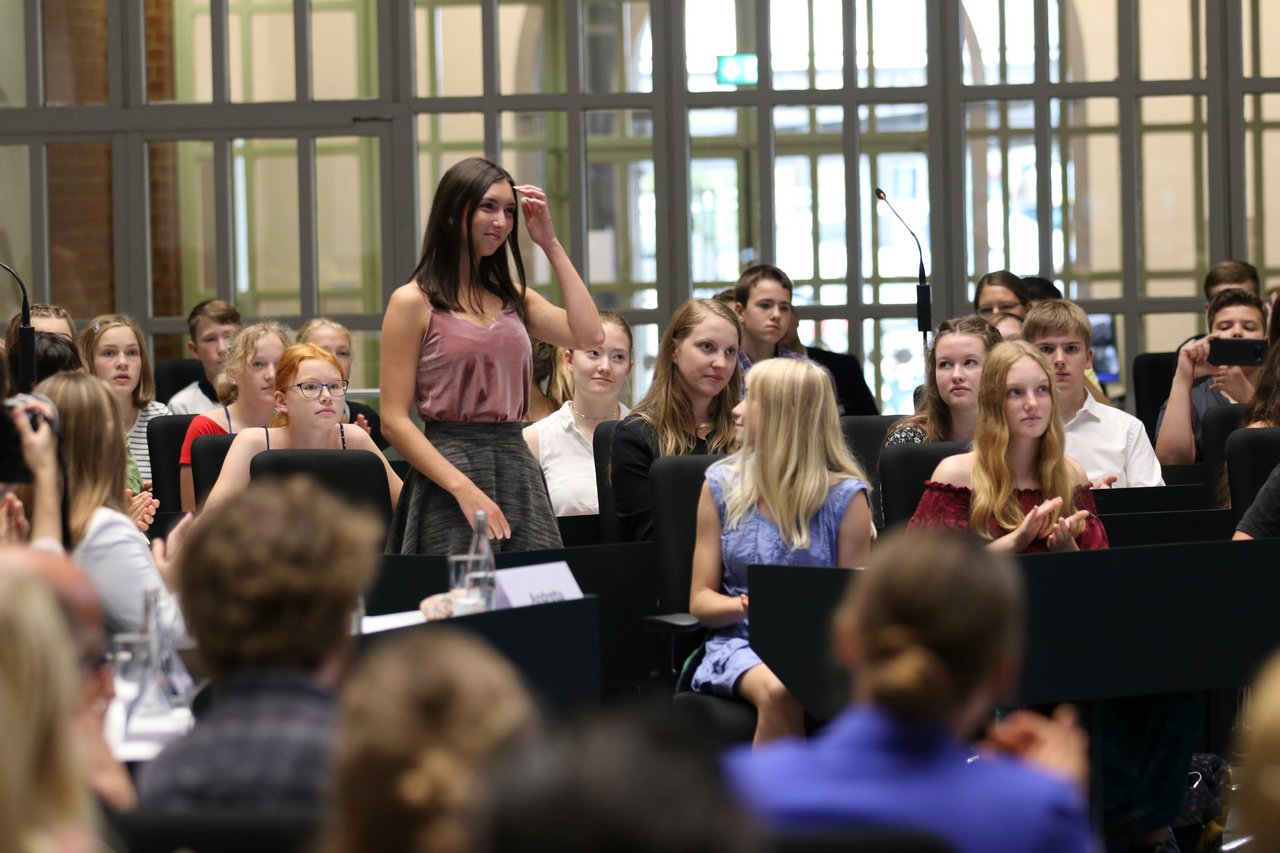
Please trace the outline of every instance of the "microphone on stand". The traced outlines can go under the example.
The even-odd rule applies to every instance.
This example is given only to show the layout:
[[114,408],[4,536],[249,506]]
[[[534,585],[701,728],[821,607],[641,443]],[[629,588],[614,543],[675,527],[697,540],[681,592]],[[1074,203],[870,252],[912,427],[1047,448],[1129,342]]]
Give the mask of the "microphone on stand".
[[18,330],[17,344],[19,353],[17,389],[17,393],[30,393],[35,383],[35,331],[31,322],[30,305],[25,285],[15,271],[5,263],[0,262],[0,268],[8,272],[19,285],[22,295],[20,324]]
[[926,350],[927,346],[928,335],[932,328],[931,317],[931,301],[930,288],[927,282],[922,249],[920,242],[917,236],[897,212],[887,198],[883,190],[877,187],[874,191],[877,199],[885,203],[916,242],[919,256],[919,266],[918,270],[919,282],[916,288],[916,311],[918,323],[918,329],[922,334]]

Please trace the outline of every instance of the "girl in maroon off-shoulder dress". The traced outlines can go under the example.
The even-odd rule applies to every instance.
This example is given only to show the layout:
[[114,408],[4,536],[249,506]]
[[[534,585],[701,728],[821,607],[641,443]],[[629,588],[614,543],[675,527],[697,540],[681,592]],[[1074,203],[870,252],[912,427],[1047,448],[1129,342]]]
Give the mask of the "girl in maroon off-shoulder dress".
[[992,349],[983,368],[979,393],[979,411],[973,451],[945,459],[934,471],[909,527],[941,526],[972,531],[991,541],[990,549],[1010,553],[1106,548],[1108,543],[1082,467],[1064,453],[1064,437],[1052,371],[1040,352],[1023,341],[1003,342]]

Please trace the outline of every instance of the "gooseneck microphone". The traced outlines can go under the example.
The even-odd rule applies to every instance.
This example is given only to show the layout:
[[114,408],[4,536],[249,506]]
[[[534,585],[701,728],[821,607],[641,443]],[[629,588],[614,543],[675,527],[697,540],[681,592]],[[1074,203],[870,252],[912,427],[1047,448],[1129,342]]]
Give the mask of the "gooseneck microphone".
[[916,243],[919,255],[918,282],[916,289],[916,311],[918,323],[918,329],[922,334],[926,350],[928,341],[928,335],[932,328],[931,315],[931,299],[930,288],[927,282],[922,248],[918,237],[897,212],[882,189],[877,187],[874,191],[877,199],[885,203],[894,215],[913,238]]
[[0,268],[8,272],[18,284],[22,293],[20,326],[19,324],[17,342],[19,354],[17,386],[16,391],[20,393],[30,393],[35,383],[35,331],[31,322],[30,305],[26,286],[16,272],[7,264],[0,262]]

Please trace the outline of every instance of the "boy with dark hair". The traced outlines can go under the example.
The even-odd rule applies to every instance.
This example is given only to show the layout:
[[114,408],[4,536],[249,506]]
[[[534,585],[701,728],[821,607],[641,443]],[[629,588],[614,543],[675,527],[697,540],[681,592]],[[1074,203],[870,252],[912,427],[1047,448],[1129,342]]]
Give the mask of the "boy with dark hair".
[[734,308],[743,328],[742,346],[739,351],[739,363],[744,376],[756,361],[774,357],[804,358],[800,354],[779,346],[779,342],[789,330],[792,308],[791,298],[794,287],[788,275],[777,266],[762,264],[750,267],[743,272],[734,290]]
[[1215,366],[1208,363],[1210,343],[1213,338],[1239,338],[1264,339],[1266,326],[1263,303],[1255,293],[1234,286],[1218,291],[1208,306],[1209,334],[1200,340],[1188,343],[1181,348],[1169,397],[1161,410],[1157,424],[1156,454],[1162,464],[1183,464],[1196,462],[1200,453],[1202,420],[1207,409],[1226,403],[1248,403],[1252,400],[1258,367]]
[[1255,266],[1243,261],[1227,260],[1217,263],[1206,275],[1203,285],[1206,313],[1215,295],[1229,288],[1241,288],[1251,292],[1256,296],[1260,294],[1259,275]]
[[176,393],[167,403],[172,414],[199,414],[219,406],[215,385],[217,377],[224,367],[227,349],[232,338],[239,329],[241,319],[238,310],[226,300],[212,299],[197,304],[188,315],[189,338],[188,349],[203,364],[205,376]]
[[1066,453],[1081,463],[1094,486],[1138,487],[1163,485],[1161,469],[1141,421],[1120,409],[1098,403],[1088,391],[1086,373],[1092,365],[1092,329],[1087,316],[1078,305],[1063,299],[1038,303],[1026,316],[1022,330],[1024,339],[1039,349],[1053,369],[1066,440]]

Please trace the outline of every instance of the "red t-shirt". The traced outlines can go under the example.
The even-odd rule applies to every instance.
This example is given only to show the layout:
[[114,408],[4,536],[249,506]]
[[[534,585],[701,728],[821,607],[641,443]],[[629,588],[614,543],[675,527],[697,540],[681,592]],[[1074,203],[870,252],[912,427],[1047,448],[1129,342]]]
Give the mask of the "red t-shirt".
[[[191,455],[193,442],[198,436],[228,434],[229,431],[225,425],[203,414],[199,414],[191,422],[182,445],[179,461],[180,465],[192,465]],[[226,410],[224,406],[223,411],[225,416]]]

